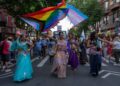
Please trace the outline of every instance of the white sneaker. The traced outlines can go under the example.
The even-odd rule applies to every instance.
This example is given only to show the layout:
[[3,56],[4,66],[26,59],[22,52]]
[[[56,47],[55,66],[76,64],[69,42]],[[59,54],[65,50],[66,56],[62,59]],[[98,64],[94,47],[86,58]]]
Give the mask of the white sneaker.
[[4,72],[6,67],[4,66],[3,66],[1,71]]
[[120,66],[120,64],[118,63],[114,63],[114,66]]
[[71,65],[67,65],[67,67],[71,67]]
[[90,66],[90,64],[88,63],[86,63],[85,66]]
[[111,61],[107,60],[105,61],[108,63]]

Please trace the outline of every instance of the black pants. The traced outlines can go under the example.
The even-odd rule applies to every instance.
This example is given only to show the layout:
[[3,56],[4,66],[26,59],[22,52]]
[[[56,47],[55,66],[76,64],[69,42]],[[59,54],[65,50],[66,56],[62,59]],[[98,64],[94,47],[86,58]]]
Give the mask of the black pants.
[[46,52],[47,46],[43,46],[42,49],[42,56],[45,57],[46,56]]
[[101,70],[101,63],[99,55],[90,55],[90,62],[89,60],[90,64],[90,72],[92,75],[96,75],[97,76],[99,71]]
[[118,63],[119,63],[120,55],[120,49],[113,49],[113,54],[115,58],[115,62]]
[[50,55],[50,64],[53,64],[53,61],[54,55]]
[[5,65],[7,61],[8,63],[9,59],[9,54],[2,54],[2,58],[1,59],[3,63],[3,65]]

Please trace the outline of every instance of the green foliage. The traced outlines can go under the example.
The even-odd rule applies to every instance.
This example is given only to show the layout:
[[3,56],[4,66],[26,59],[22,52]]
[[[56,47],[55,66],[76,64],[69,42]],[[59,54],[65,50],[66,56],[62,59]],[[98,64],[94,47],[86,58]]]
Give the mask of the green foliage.
[[47,2],[49,6],[54,6],[62,1],[63,0],[46,0],[46,2]]
[[7,9],[10,14],[14,16],[20,15],[25,13],[32,12],[33,12],[40,9],[44,7],[46,7],[47,4],[46,4],[44,0],[39,1],[37,0],[36,1],[32,0],[1,0],[0,3],[1,7]]
[[41,9],[46,7],[55,5],[61,1],[62,0],[0,0],[0,7],[7,9],[10,14],[14,16],[15,16],[27,13],[33,12]]
[[72,0],[70,3],[74,5],[74,6],[80,10],[89,17],[88,20],[83,23],[82,22],[79,26],[80,30],[79,28],[80,33],[83,29],[86,31],[88,30],[88,25],[93,25],[98,21],[100,20],[103,15],[103,9],[100,4],[97,0]]
[[28,13],[34,12],[41,9],[49,6],[56,5],[56,3],[58,3],[62,0],[0,0],[0,8],[4,8],[8,10],[8,13],[16,18],[16,22],[17,26],[22,27],[24,27],[24,23],[20,20],[18,16]]

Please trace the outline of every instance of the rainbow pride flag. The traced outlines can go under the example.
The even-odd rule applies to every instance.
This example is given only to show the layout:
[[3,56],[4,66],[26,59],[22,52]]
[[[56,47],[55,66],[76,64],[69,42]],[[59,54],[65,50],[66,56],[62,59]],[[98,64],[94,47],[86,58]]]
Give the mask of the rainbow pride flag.
[[80,11],[73,6],[69,4],[66,4],[64,0],[61,0],[63,1],[55,6],[48,7],[35,12],[26,14],[21,16],[21,19],[27,23],[32,26],[37,30],[44,31],[48,30],[52,28],[58,24],[58,22],[67,16],[70,21],[74,26],[80,23],[88,18],[86,15],[85,15]]

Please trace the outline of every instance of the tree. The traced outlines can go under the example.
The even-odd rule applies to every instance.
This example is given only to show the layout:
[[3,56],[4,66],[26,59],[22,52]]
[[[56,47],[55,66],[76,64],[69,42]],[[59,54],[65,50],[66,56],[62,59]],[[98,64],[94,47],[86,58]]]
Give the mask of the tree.
[[7,9],[10,14],[14,16],[15,16],[27,13],[36,11],[49,6],[55,5],[61,1],[62,0],[0,0],[0,7]]
[[70,3],[74,5],[74,6],[80,10],[90,18],[86,19],[88,20],[83,23],[79,25],[79,29],[80,27],[79,31],[82,32],[83,28],[86,32],[88,30],[88,26],[90,25],[94,25],[96,22],[100,21],[100,20],[103,15],[103,9],[100,3],[96,0],[71,0],[71,2]]
[[63,0],[46,0],[49,6],[53,6],[61,2]]
[[56,3],[58,3],[62,0],[0,0],[0,8],[2,8],[7,9],[8,13],[9,14],[15,17],[16,21],[16,24],[19,26],[21,26],[25,24],[20,20],[18,16],[28,13],[34,12],[41,9],[49,6],[56,5]]

